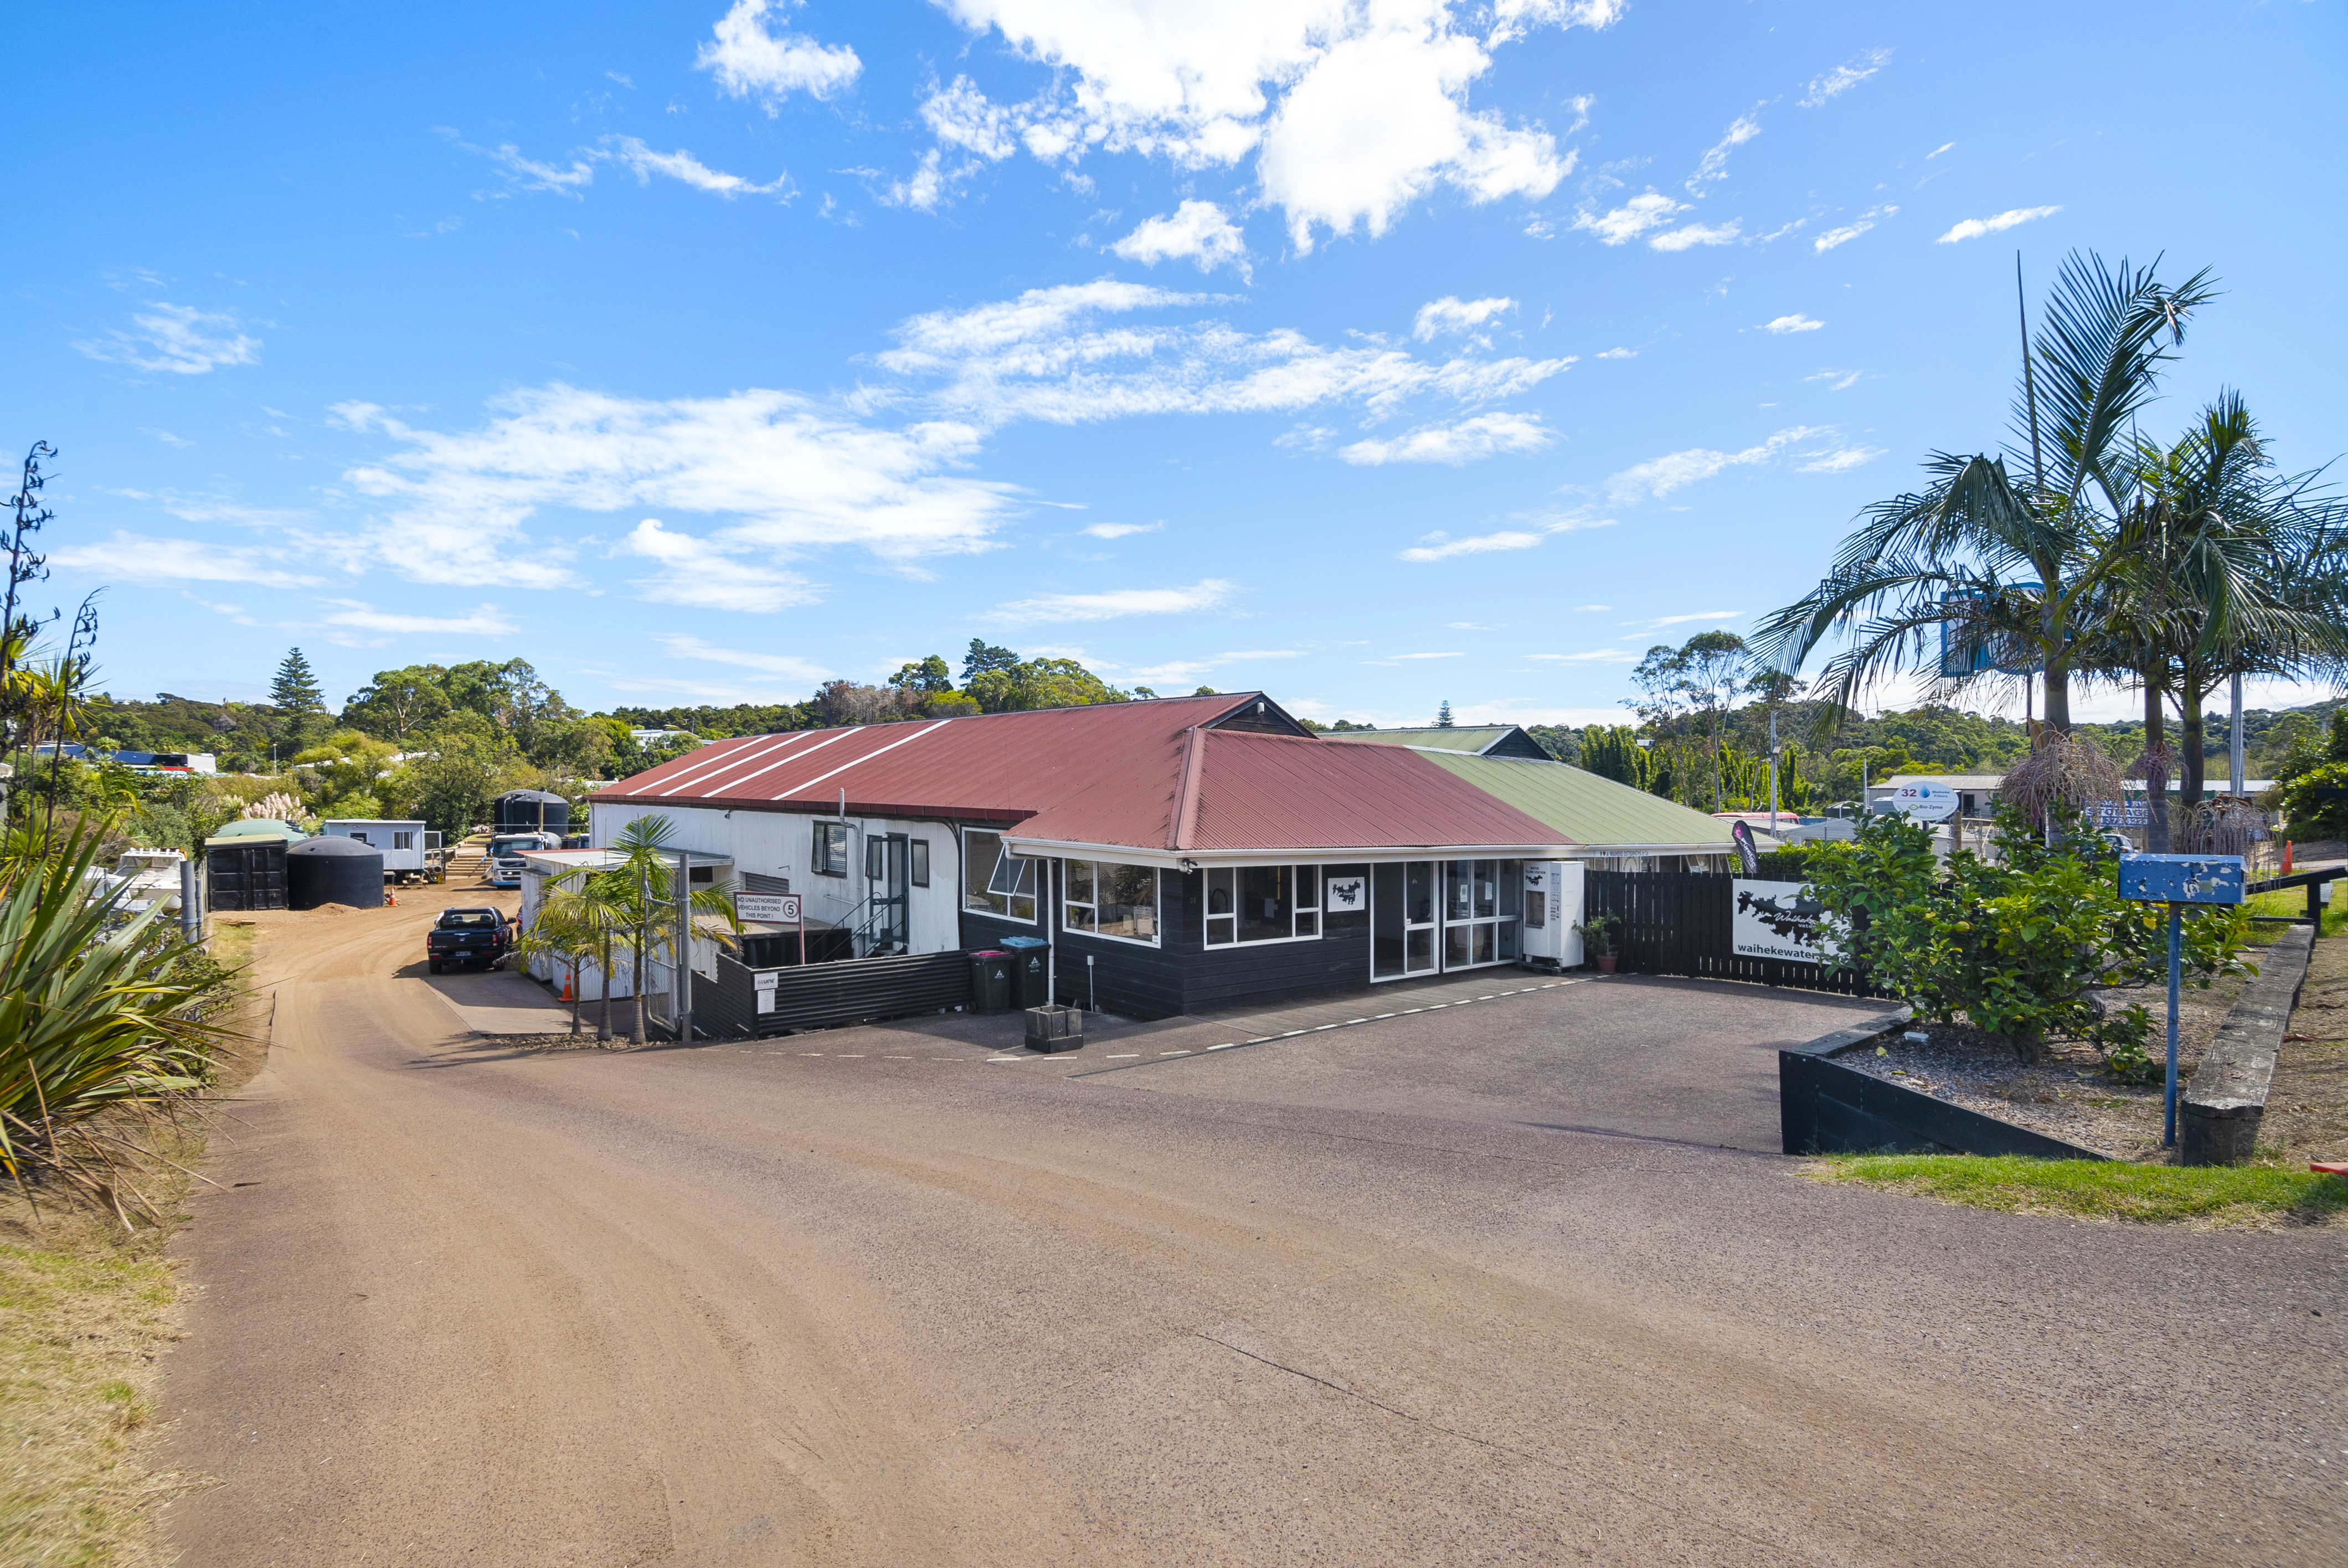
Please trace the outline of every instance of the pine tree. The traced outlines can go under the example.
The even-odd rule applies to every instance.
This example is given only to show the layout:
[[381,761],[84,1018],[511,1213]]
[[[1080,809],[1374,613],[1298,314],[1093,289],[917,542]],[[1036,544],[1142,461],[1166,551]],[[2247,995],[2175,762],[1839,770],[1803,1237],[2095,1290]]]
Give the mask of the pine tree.
[[1437,720],[1437,727],[1446,729],[1455,727],[1455,723],[1450,704],[1447,699],[1441,702]]
[[324,712],[326,707],[323,692],[311,667],[297,646],[290,651],[279,667],[272,688],[271,703],[290,715]]

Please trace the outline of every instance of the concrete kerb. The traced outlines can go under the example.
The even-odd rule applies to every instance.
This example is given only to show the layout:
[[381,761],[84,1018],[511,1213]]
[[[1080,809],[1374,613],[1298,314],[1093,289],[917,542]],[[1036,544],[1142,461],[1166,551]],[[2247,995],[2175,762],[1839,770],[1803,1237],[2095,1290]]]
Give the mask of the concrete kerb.
[[2313,929],[2302,924],[2287,928],[2271,948],[2260,971],[2237,998],[2179,1102],[2179,1163],[2186,1165],[2242,1164],[2251,1159],[2283,1037],[2305,979],[2312,952]]
[[2017,1154],[2044,1159],[2103,1160],[2105,1155],[1947,1102],[1838,1063],[1833,1058],[1870,1045],[1910,1022],[1911,1012],[1904,1009],[1778,1052],[1782,1149],[1787,1154],[1903,1153],[1991,1155]]

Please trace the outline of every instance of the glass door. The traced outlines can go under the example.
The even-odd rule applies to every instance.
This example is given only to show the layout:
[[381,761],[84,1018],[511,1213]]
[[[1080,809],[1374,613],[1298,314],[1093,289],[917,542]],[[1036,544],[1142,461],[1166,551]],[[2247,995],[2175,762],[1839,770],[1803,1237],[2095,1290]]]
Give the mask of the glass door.
[[1444,862],[1443,967],[1447,971],[1515,961],[1519,954],[1519,923],[1521,913],[1521,862],[1461,859]]
[[1372,979],[1378,980],[1436,973],[1437,969],[1437,862],[1429,861],[1377,864],[1372,867]]
[[869,835],[866,845],[869,909],[868,923],[871,951],[910,950],[910,835],[899,834]]

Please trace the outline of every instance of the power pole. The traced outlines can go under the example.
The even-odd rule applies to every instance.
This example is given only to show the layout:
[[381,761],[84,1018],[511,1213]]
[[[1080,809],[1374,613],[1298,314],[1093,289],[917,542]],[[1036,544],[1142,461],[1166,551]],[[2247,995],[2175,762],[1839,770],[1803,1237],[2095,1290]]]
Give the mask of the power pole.
[[1777,714],[1774,704],[1770,711],[1770,830],[1774,837],[1777,830],[1779,787],[1779,751],[1777,734]]
[[2230,680],[2231,712],[2230,739],[2230,793],[2238,798],[2246,793],[2246,764],[2242,695],[2243,677],[2237,672]]

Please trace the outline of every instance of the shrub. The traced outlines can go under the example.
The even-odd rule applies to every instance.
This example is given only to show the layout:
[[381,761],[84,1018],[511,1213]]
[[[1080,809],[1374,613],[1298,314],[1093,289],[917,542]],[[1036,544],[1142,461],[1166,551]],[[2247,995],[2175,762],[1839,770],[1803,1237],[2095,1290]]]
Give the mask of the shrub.
[[2281,802],[2288,828],[2293,835],[2307,838],[2348,838],[2348,761],[2334,761],[2317,765],[2291,779],[2281,791]]
[[[2048,1038],[2083,1039],[2096,1047],[2115,1076],[2134,1080],[2149,1071],[2152,1018],[2141,1003],[2113,1009],[2096,993],[2167,983],[2166,907],[2119,898],[2115,853],[2058,806],[2055,841],[2050,845],[2010,807],[1998,814],[2002,860],[1993,864],[1964,849],[1936,859],[1928,829],[1892,815],[1869,818],[1856,841],[1812,845],[1807,868],[1808,884],[1827,913],[1823,924],[1876,986],[1904,999],[1922,1020],[1964,1020],[2033,1053]],[[2221,975],[2255,971],[2242,960],[2250,923],[2240,909],[2204,909],[2188,916],[2185,948],[2188,982],[2205,988]]]

